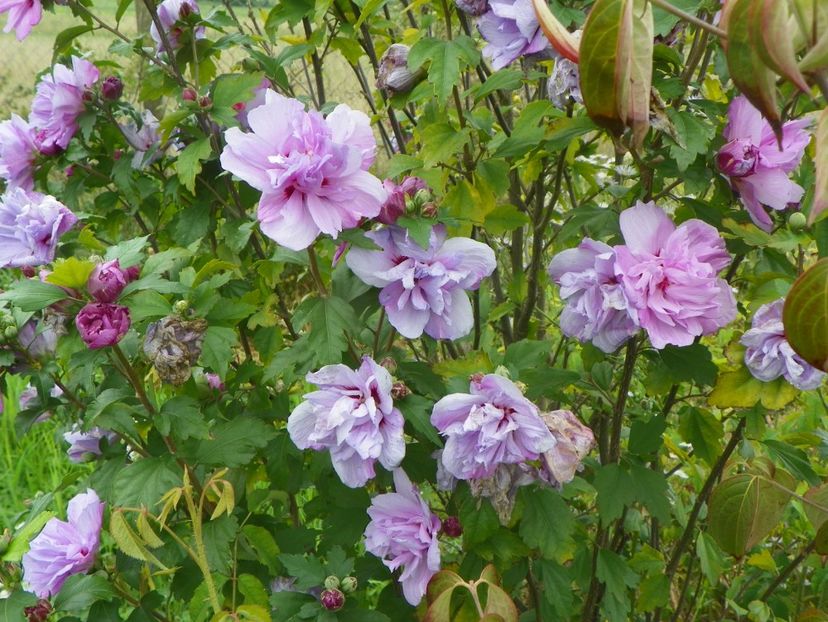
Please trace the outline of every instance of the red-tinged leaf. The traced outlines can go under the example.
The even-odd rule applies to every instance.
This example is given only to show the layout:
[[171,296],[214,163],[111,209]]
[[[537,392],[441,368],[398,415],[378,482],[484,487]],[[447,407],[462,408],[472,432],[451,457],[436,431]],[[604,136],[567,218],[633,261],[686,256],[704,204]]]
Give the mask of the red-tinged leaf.
[[763,61],[778,74],[786,78],[804,92],[808,93],[810,89],[798,66],[793,38],[790,31],[790,14],[787,2],[776,0],[762,0],[753,11],[754,23],[754,45]]
[[794,350],[807,362],[813,366],[824,371],[828,370],[828,257],[816,263],[796,280],[786,297],[783,312],[783,322],[786,338]]
[[640,144],[649,128],[649,105],[651,93],[653,41],[653,22],[651,6],[647,0],[597,0],[588,16],[580,46],[580,76],[582,95],[590,117],[598,124],[619,136],[627,126],[633,129],[634,143]]
[[828,208],[828,109],[824,109],[820,115],[815,136],[815,164],[816,172],[813,204],[809,214],[809,224],[815,222]]
[[464,584],[464,580],[459,575],[452,571],[448,570],[441,570],[432,577],[427,587],[427,599],[430,604],[435,601],[445,592],[453,590],[456,586]]
[[[497,616],[504,622],[518,622],[519,614],[518,610],[514,603],[505,591],[501,588],[489,582],[488,587],[488,591],[484,614]],[[490,618],[494,620],[498,618]]]
[[727,3],[726,22],[727,33],[726,56],[729,70],[733,81],[739,89],[770,123],[777,135],[781,136],[782,123],[777,104],[776,87],[776,75],[764,62],[751,38],[751,26],[755,13],[761,9],[761,0],[731,0]]
[[568,31],[557,19],[548,7],[546,0],[531,0],[540,26],[545,35],[549,40],[554,49],[561,55],[575,63],[579,62],[579,46],[578,41],[573,34]]

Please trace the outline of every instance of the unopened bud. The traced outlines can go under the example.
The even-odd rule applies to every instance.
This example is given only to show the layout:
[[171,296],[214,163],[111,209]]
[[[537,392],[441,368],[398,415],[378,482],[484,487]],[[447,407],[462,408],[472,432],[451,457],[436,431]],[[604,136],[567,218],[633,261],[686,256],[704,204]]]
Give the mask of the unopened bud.
[[338,577],[332,575],[327,577],[324,582],[324,585],[326,589],[334,590],[340,588],[340,581]]
[[484,378],[484,374],[479,372],[478,372],[469,376],[469,381],[472,383],[479,384]]
[[460,537],[463,532],[462,527],[458,518],[454,516],[450,516],[441,522],[441,530],[444,534],[450,537]]
[[395,360],[391,357],[386,357],[381,361],[380,365],[388,371],[393,374],[397,368],[397,364]]
[[242,112],[246,109],[246,105],[245,102],[238,102],[232,105],[232,109],[237,112]]
[[199,105],[203,108],[209,108],[212,104],[212,100],[207,96],[203,96],[199,101]]
[[455,4],[459,10],[468,15],[475,17],[481,16],[489,10],[489,4],[488,0],[455,0]]
[[391,390],[391,395],[393,399],[402,399],[411,394],[411,390],[402,381],[398,381],[393,383]]
[[18,334],[18,328],[15,326],[7,326],[4,330],[4,336],[8,339],[15,338]]
[[118,148],[113,151],[113,159],[116,161],[120,160],[123,155],[123,150],[119,148]]
[[438,213],[438,209],[435,203],[429,202],[422,206],[421,214],[424,218],[431,219],[436,217]]
[[101,92],[104,99],[108,101],[117,101],[123,95],[124,86],[121,80],[116,76],[108,76],[103,82],[101,86]]
[[186,19],[189,15],[193,13],[193,8],[188,2],[184,2],[181,6],[179,10],[179,19]]
[[805,216],[802,212],[794,212],[789,216],[788,220],[788,224],[789,228],[793,231],[799,231],[805,228],[807,224],[807,220]]
[[173,309],[176,314],[181,315],[187,312],[189,308],[189,302],[186,300],[178,300],[174,305]]
[[88,103],[94,101],[95,97],[95,95],[93,91],[87,89],[83,92],[82,97],[83,101]]
[[342,579],[341,584],[341,588],[344,593],[351,593],[355,591],[358,586],[358,582],[356,578],[352,576],[347,576]]
[[65,175],[68,177],[72,177],[74,174],[75,167],[72,165],[68,165],[64,170]]
[[345,596],[339,589],[327,589],[321,593],[320,600],[324,608],[330,611],[337,611],[343,607],[345,602]]
[[46,622],[52,609],[51,605],[47,599],[39,599],[36,605],[24,608],[23,612],[26,617],[27,622]]
[[247,72],[251,73],[256,72],[261,70],[262,68],[260,63],[250,58],[245,58],[242,62],[242,68]]
[[182,99],[185,101],[195,101],[198,97],[198,95],[194,88],[186,87],[182,92]]

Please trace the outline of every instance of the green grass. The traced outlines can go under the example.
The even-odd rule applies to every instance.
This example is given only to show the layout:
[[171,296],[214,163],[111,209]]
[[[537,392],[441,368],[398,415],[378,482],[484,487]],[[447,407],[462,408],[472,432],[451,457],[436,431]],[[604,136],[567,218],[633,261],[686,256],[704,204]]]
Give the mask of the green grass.
[[0,420],[0,533],[5,527],[12,528],[15,521],[26,508],[30,500],[39,492],[55,492],[55,502],[51,509],[62,512],[68,499],[61,485],[65,480],[74,479],[89,467],[72,464],[68,459],[65,444],[59,436],[65,426],[54,417],[35,425],[23,435],[16,428],[19,396],[29,383],[27,378],[7,374],[5,404]]

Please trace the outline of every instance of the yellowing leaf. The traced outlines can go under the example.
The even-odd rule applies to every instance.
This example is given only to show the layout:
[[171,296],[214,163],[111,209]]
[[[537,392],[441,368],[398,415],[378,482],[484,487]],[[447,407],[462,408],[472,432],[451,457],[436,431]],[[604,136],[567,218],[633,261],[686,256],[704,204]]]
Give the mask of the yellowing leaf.
[[74,257],[63,260],[59,260],[55,263],[53,271],[46,277],[46,281],[55,285],[80,290],[85,289],[89,277],[95,266],[94,262],[87,260],[80,260]]

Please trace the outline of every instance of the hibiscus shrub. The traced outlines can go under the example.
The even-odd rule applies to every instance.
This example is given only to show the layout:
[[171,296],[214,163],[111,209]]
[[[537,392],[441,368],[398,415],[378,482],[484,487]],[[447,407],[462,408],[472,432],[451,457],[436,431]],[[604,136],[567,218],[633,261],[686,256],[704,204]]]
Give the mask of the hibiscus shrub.
[[[0,122],[0,379],[6,414],[21,436],[50,418],[74,468],[58,488],[34,495],[0,536],[0,618],[13,621],[427,621],[826,620],[827,408],[821,392],[828,352],[828,199],[828,7],[819,0],[623,0],[287,1],[270,6],[200,6],[193,0],[121,0],[112,15],[88,0],[46,6],[73,23],[55,41],[55,64],[37,78],[29,114]],[[39,27],[42,0],[7,0],[0,5],[18,39]],[[85,52],[90,33],[114,39],[106,55]],[[120,25],[134,11],[141,28],[134,39]],[[347,80],[354,97],[335,92]]]

